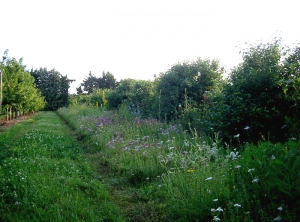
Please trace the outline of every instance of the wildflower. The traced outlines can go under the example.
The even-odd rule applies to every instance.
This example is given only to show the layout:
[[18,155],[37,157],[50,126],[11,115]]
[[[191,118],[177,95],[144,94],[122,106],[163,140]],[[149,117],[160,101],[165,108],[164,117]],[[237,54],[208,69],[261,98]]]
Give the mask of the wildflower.
[[250,129],[250,128],[251,127],[247,126],[243,129],[247,130]]
[[278,215],[275,219],[274,217],[274,221],[281,221],[283,219],[279,216]]
[[222,211],[223,213],[223,209],[220,207],[219,207],[215,210],[221,212]]
[[216,216],[215,215],[213,221],[221,221],[221,219]]
[[215,202],[219,200],[217,199],[212,200]]
[[239,134],[235,135],[234,134],[234,138],[237,138],[241,135]]
[[235,152],[230,152],[230,154],[225,157],[229,158],[233,158],[231,159],[233,160],[237,159],[235,158],[238,157],[238,153],[240,152],[233,153]]
[[238,165],[234,168],[238,169],[242,166],[240,165]]
[[211,180],[212,178],[213,177],[209,177],[204,180]]
[[254,171],[254,168],[250,169],[247,171],[250,173]]
[[257,178],[251,181],[254,183],[255,181],[257,183],[259,179]]
[[283,209],[283,207],[281,206],[277,208],[278,210],[282,211]]
[[181,154],[186,155],[189,153],[187,151],[182,151],[184,152]]
[[241,207],[241,205],[239,204],[234,204],[234,207]]
[[181,161],[181,165],[183,168],[186,164],[186,162],[184,158],[182,158]]
[[187,173],[191,173],[195,172],[195,170],[191,168],[187,170]]
[[271,158],[273,160],[275,160],[276,159],[274,155],[272,155]]

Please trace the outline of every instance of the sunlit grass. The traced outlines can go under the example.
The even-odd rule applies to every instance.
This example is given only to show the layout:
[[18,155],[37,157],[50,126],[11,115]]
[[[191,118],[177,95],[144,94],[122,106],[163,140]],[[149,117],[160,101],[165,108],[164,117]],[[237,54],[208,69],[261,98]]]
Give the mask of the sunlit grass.
[[71,134],[69,129],[64,125],[56,114],[52,112],[44,112],[34,116],[30,119],[13,127],[9,130],[0,134],[0,139],[1,149],[4,150],[1,160],[0,171],[1,176],[0,185],[0,213],[2,221],[102,221],[106,219],[113,221],[122,221],[116,206],[111,203],[109,194],[104,187],[97,179],[89,164],[84,158],[82,149]]

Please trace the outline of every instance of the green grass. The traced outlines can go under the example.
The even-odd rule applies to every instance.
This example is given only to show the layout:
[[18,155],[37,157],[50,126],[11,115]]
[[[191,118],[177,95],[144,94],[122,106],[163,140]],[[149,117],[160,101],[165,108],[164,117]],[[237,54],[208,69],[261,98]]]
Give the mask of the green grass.
[[[59,110],[60,115],[64,117],[80,136],[86,145],[87,157],[94,164],[93,167],[107,186],[111,188],[111,193],[115,202],[123,209],[123,214],[132,221],[216,221],[220,220],[225,221],[272,221],[280,216],[283,221],[296,221],[300,219],[297,213],[300,179],[296,169],[300,162],[298,157],[299,145],[298,141],[291,141],[286,144],[271,145],[266,142],[257,146],[249,144],[244,148],[236,149],[222,146],[217,134],[214,138],[200,137],[195,131],[191,136],[178,124],[163,124],[151,119],[143,120],[130,115],[124,106],[116,112],[109,112],[97,109],[91,111],[91,107],[79,107]],[[269,162],[272,155],[276,156],[276,162]],[[289,147],[289,152],[283,154],[284,147]],[[255,168],[253,172],[247,170]]]
[[[152,119],[140,119],[130,115],[124,107],[112,112],[85,106],[75,106],[68,109],[59,109],[58,114],[72,128],[72,132],[55,113],[45,112],[34,116],[30,119],[12,127],[0,135],[1,184],[0,189],[1,217],[3,221],[176,221],[272,221],[276,219],[283,221],[300,221],[298,210],[300,206],[300,175],[298,170],[300,166],[299,152],[300,142],[294,139],[284,144],[273,144],[269,142],[263,142],[256,145],[248,144],[238,149],[222,146],[217,134],[212,138],[199,136],[196,131],[191,134],[184,130],[180,124],[164,124]],[[75,139],[80,140],[80,145]]]
[[74,138],[69,129],[54,112],[42,112],[21,123],[13,126],[8,130],[0,134],[1,159],[0,172],[1,176],[0,185],[0,213],[2,221],[123,221],[117,206],[112,203],[110,196],[106,189],[98,180],[90,165],[84,157],[84,152],[82,148]]

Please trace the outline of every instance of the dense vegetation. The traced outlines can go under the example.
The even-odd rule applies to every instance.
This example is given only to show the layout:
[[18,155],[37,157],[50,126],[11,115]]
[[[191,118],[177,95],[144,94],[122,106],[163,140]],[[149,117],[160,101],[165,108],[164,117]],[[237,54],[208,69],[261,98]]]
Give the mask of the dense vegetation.
[[[90,73],[77,89],[78,95],[67,96],[68,79],[54,70],[49,71],[42,69],[31,72],[35,79],[35,83],[46,99],[48,109],[56,110],[74,131],[77,138],[85,148],[82,154],[93,170],[96,179],[95,186],[104,186],[109,190],[113,200],[121,209],[114,212],[131,221],[225,221],[299,221],[300,175],[297,169],[300,167],[299,151],[300,97],[300,45],[292,49],[282,46],[280,40],[275,39],[271,43],[252,45],[241,51],[243,61],[231,70],[227,78],[222,78],[225,71],[219,64],[219,60],[201,59],[177,63],[164,73],[160,73],[153,81],[126,79],[116,82],[112,74],[103,72],[100,78]],[[6,196],[0,203],[7,208],[2,213],[7,218],[14,218],[11,213],[15,209]],[[11,156],[5,147],[1,165],[2,174],[9,178],[8,169],[2,167]],[[9,188],[2,194],[14,195],[15,187],[5,180],[3,186]],[[89,215],[92,220],[103,216]],[[66,101],[70,104],[69,108],[57,108],[65,107]],[[55,82],[59,84],[49,88],[51,84]],[[122,217],[113,219],[109,216],[112,220],[120,221]],[[70,160],[77,159],[77,153]],[[43,75],[47,81],[41,82]],[[58,90],[48,91],[52,87]]]
[[30,74],[34,77],[37,88],[40,90],[46,101],[45,111],[46,110],[56,110],[61,107],[67,106],[68,104],[68,98],[69,100],[68,92],[70,85],[71,82],[76,80],[71,80],[66,76],[64,76],[54,69],[50,70],[47,70],[47,68],[41,68],[35,70],[31,69]]
[[102,182],[110,188],[115,201],[124,210],[123,215],[131,221],[258,221],[271,221],[275,220],[296,221],[300,219],[298,214],[300,191],[300,176],[297,170],[300,166],[299,143],[293,140],[283,143],[260,142],[256,145],[249,144],[245,145],[243,151],[236,148],[223,147],[217,133],[214,138],[202,137],[195,132],[191,134],[187,133],[180,124],[163,124],[155,119],[144,119],[134,116],[127,107],[123,106],[116,112],[85,106],[73,106],[66,109],[61,109],[57,112],[70,124],[85,145],[86,151],[89,159],[99,173]]
[[[161,121],[178,121],[188,130],[195,130],[206,135],[213,135],[216,131],[222,138],[223,142],[236,144],[238,142],[242,143],[251,142],[256,143],[261,140],[269,140],[273,142],[283,142],[291,138],[299,138],[299,128],[300,70],[300,47],[298,46],[293,49],[281,46],[280,40],[275,39],[272,43],[252,45],[241,51],[243,62],[233,68],[226,79],[222,78],[224,71],[217,60],[203,59],[199,58],[195,61],[187,61],[173,65],[168,71],[159,74],[154,81],[126,79],[120,81],[115,88],[97,88],[91,93],[72,96],[70,104],[88,104],[109,109],[115,109],[125,104],[137,116],[147,118],[155,118]],[[239,142],[235,139],[239,134]],[[85,79],[85,83],[90,82]]]
[[18,62],[16,59],[8,57],[8,52],[6,50],[0,63],[0,70],[2,73],[2,88],[1,95],[0,116],[1,118],[1,114],[4,110],[10,113],[13,111],[18,111],[18,114],[33,112],[44,108],[45,104],[46,104],[44,98],[41,93],[36,87],[34,79],[29,72],[25,70],[26,66],[22,64],[22,58]]

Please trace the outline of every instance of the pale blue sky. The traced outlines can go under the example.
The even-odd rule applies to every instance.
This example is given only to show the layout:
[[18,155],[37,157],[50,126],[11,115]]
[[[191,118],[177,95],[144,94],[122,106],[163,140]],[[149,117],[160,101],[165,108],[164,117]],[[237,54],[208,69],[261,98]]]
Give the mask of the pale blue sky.
[[292,46],[300,40],[300,31],[299,0],[253,0],[249,1],[243,0],[153,0],[149,1],[139,0],[28,0],[0,0],[0,20],[1,24],[0,47],[0,53],[3,53],[5,49],[9,49],[11,57],[19,58],[23,57],[25,65],[29,68],[47,67],[49,69],[55,68],[64,75],[77,80],[72,86],[72,93],[88,74],[90,70],[97,76],[101,75],[102,71],[110,71],[118,80],[127,78],[144,79],[153,79],[153,75],[167,71],[173,64],[186,60],[194,60],[198,57],[215,59],[220,59],[222,65],[226,66],[227,72],[241,61],[238,45],[242,45],[246,41],[253,43],[261,40],[267,42],[276,37],[282,37],[285,44]]

